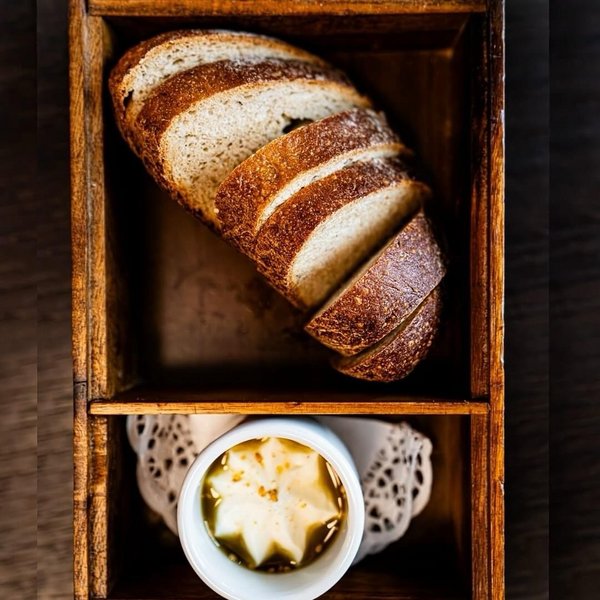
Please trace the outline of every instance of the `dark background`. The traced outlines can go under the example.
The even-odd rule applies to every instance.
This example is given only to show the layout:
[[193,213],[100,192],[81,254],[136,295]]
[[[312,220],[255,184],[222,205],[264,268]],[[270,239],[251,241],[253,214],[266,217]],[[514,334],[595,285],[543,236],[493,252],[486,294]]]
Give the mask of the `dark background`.
[[[600,499],[597,493],[600,458],[594,442],[600,431],[600,418],[594,405],[600,387],[583,383],[585,376],[596,371],[600,345],[597,322],[600,295],[594,285],[599,269],[598,144],[600,25],[596,0],[564,0],[553,5],[551,57],[553,137],[549,137],[548,5],[544,0],[507,0],[507,33],[506,344],[507,396],[506,401],[507,597],[511,599],[547,599],[549,578],[557,599],[595,598],[600,588],[598,543]],[[70,272],[66,0],[39,0],[37,7],[31,2],[0,1],[0,114],[2,119],[0,237],[0,331],[3,416],[0,443],[0,587],[2,598],[34,598],[59,599],[71,597],[71,431]],[[549,435],[552,440],[553,558],[548,562]],[[550,151],[554,165],[551,181],[552,211],[548,206]],[[548,394],[555,410],[550,432],[548,422]],[[552,229],[552,266],[548,264],[549,225]],[[35,130],[37,61],[37,161]],[[549,281],[556,303],[548,304]],[[553,334],[549,335],[548,316],[553,316]],[[585,334],[574,327],[583,320]],[[549,368],[555,378],[549,386]]]

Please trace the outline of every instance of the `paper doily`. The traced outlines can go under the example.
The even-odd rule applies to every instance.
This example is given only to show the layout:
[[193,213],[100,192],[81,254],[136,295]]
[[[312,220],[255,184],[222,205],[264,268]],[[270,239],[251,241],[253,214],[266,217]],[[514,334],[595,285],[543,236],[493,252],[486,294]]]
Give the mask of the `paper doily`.
[[[432,447],[430,440],[405,423],[393,424],[371,419],[347,417],[317,417],[319,421],[334,431],[345,443],[353,456],[361,481],[365,502],[365,533],[355,563],[369,554],[377,553],[404,535],[412,518],[423,510],[430,497],[432,481],[431,453]],[[127,420],[127,430],[130,443],[138,456],[137,479],[141,495],[150,508],[161,516],[170,530],[177,534],[177,498],[188,469],[200,451],[215,439],[241,422],[244,417],[239,415],[130,415]]]
[[177,499],[187,471],[201,450],[218,437],[242,421],[244,416],[232,415],[129,415],[127,421],[127,432],[130,443],[138,456],[137,469],[137,482],[142,497],[149,507],[162,516],[167,526],[176,534],[177,530]]
[[353,457],[360,476],[365,502],[365,530],[362,543],[354,562],[358,562],[367,555],[377,553],[404,535],[412,518],[421,512],[429,500],[432,485],[431,444],[429,439],[412,428],[406,423],[393,424],[371,419],[344,417],[319,417],[320,421],[334,431],[348,447]]

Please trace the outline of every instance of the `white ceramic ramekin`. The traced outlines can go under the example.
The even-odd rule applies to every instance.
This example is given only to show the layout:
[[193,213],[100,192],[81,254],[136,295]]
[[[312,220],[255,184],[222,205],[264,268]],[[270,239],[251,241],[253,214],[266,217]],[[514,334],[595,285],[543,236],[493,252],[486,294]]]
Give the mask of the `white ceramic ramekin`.
[[[313,600],[327,591],[339,580],[351,565],[360,545],[364,527],[364,501],[358,475],[349,451],[341,441],[331,430],[311,419],[287,417],[256,419],[244,423],[221,436],[202,451],[188,471],[180,493],[178,504],[178,533],[185,555],[200,578],[217,593],[229,600]],[[214,460],[230,448],[241,442],[262,437],[278,437],[292,440],[310,447],[323,456],[333,467],[344,485],[347,495],[348,511],[344,526],[337,535],[333,543],[324,554],[307,566],[291,572],[272,574],[247,569],[233,562],[216,546],[207,533],[202,517],[200,491],[204,475]]]

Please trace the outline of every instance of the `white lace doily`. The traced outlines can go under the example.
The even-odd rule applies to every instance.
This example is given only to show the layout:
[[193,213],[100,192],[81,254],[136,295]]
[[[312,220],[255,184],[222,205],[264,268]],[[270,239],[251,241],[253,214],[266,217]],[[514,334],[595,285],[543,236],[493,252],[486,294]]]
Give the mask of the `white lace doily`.
[[[345,442],[355,461],[361,480],[365,502],[366,515],[364,536],[355,563],[367,555],[377,553],[404,535],[413,516],[421,512],[429,500],[432,482],[431,454],[432,446],[430,440],[405,423],[393,424],[371,419],[348,417],[318,417],[319,421],[330,428]],[[138,456],[137,479],[141,495],[150,508],[161,515],[169,529],[177,534],[177,498],[187,470],[200,451],[215,439],[242,421],[243,417],[238,415],[132,415],[127,418],[128,439]]]
[[127,421],[127,432],[130,443],[138,456],[137,469],[138,486],[142,497],[149,507],[162,516],[167,526],[176,534],[177,530],[177,499],[187,471],[200,451],[215,439],[242,421],[244,416],[232,415],[129,415]]
[[360,476],[365,502],[365,530],[362,543],[354,562],[358,562],[367,555],[377,553],[404,535],[412,518],[421,512],[429,500],[432,485],[431,444],[429,439],[412,428],[406,423],[393,424],[371,419],[344,417],[319,417],[320,421],[334,431],[348,447],[353,457]]

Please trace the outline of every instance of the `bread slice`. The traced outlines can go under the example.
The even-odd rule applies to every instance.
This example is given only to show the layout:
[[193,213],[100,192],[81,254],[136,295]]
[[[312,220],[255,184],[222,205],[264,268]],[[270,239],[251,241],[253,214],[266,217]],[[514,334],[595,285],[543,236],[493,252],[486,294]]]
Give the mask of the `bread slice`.
[[320,58],[277,39],[250,33],[221,30],[179,30],[161,34],[138,44],[125,53],[112,70],[109,81],[118,126],[123,134],[128,137],[130,128],[142,107],[145,100],[155,88],[171,76],[202,64],[226,60],[297,59],[316,64],[326,64]]
[[321,304],[350,274],[363,261],[386,239],[397,229],[400,222],[416,212],[425,196],[429,195],[429,187],[411,178],[404,163],[398,159],[378,159],[353,164],[302,188],[275,212],[259,231],[253,256],[260,273],[294,305],[302,309],[309,309]]
[[285,128],[296,119],[314,120],[357,106],[367,106],[369,101],[357,92],[342,74],[329,68],[300,61],[267,60],[256,63],[223,61],[202,65],[170,77],[147,98],[135,122],[134,134],[141,157],[154,177],[186,207],[218,230],[214,201],[216,189],[233,168],[269,141],[283,134]]
[[347,375],[364,380],[386,382],[395,381],[406,377],[426,355],[435,337],[439,323],[442,304],[441,295],[439,288],[435,288],[403,323],[389,334],[381,341],[365,351],[355,356],[349,357],[337,357],[332,360],[332,364],[336,370]]
[[340,288],[311,319],[305,327],[306,331],[321,343],[345,356],[354,355],[377,343],[403,322],[439,283],[445,274],[445,268],[441,252],[426,217],[421,210],[375,255]]
[[377,157],[391,156],[408,151],[389,127],[383,115],[370,110],[355,109],[329,116],[319,121],[302,126],[269,143],[239,165],[223,182],[217,192],[215,203],[224,236],[243,252],[252,257],[255,238],[260,228],[274,212],[302,187],[330,174],[354,161]]

